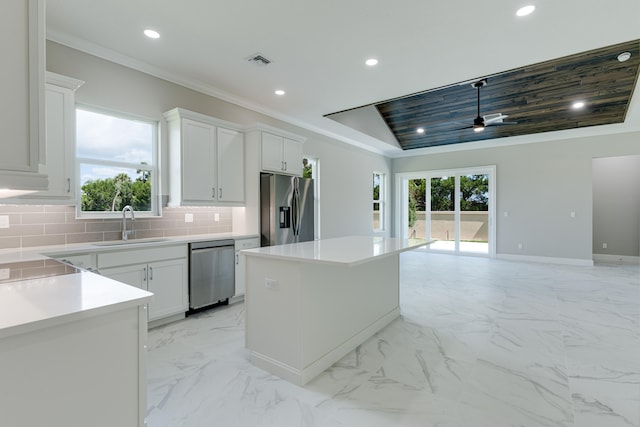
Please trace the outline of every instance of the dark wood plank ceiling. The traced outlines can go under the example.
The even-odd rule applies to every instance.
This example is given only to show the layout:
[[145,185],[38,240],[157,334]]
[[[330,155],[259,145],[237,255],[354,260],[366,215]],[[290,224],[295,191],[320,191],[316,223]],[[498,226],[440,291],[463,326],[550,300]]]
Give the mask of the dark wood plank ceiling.
[[[460,143],[623,122],[638,76],[640,65],[640,39],[524,67],[487,77],[487,84],[480,91],[480,116],[501,113],[508,116],[504,122],[518,122],[513,125],[490,125],[482,132],[474,132],[471,126],[477,114],[477,90],[468,82],[428,91],[374,104],[404,150]],[[631,52],[631,58],[623,63],[616,58],[623,52]],[[572,109],[574,101],[583,101],[587,104],[581,109]],[[416,133],[419,127],[426,129],[423,134]],[[480,75],[475,81],[486,77]]]

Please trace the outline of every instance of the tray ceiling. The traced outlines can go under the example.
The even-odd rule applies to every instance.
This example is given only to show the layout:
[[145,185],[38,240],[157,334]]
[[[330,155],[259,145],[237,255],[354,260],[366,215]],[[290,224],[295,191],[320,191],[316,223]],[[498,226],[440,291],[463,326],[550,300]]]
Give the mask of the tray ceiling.
[[[640,40],[632,41],[539,63],[460,83],[373,104],[403,150],[407,150],[484,140],[624,122],[640,69]],[[480,91],[480,116],[487,116],[501,114],[509,117],[494,122],[488,121],[488,126],[481,132],[474,132],[472,125],[478,113],[477,89],[472,84],[486,78],[487,83]],[[631,52],[631,57],[623,63],[617,59],[622,52]],[[585,106],[578,109],[571,107],[577,101],[585,102]],[[343,116],[345,111],[326,115],[330,118]],[[370,109],[371,105],[359,108]]]

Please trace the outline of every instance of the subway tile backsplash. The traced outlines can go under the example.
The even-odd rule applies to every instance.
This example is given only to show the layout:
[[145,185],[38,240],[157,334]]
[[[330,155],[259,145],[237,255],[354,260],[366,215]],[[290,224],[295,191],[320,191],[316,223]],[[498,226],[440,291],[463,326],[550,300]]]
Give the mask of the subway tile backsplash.
[[[0,216],[7,216],[9,220],[9,228],[0,228],[0,249],[17,248],[52,245],[117,240],[121,239],[122,219],[76,219],[75,206],[42,205],[0,205]],[[135,232],[135,238],[147,238],[232,232],[232,207],[181,207],[179,208],[163,208],[162,218],[138,218],[133,222],[127,219],[128,228],[132,225]],[[185,222],[186,213],[193,215],[193,222]],[[217,213],[220,221],[214,221]]]

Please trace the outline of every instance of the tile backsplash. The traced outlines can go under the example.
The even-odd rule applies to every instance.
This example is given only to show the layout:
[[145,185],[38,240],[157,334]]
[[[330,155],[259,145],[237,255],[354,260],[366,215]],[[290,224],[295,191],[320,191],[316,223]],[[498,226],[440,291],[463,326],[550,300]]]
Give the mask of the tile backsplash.
[[[76,206],[40,205],[0,205],[0,225],[8,218],[9,228],[0,228],[0,249],[105,241],[121,239],[122,219],[76,219]],[[179,208],[163,208],[161,218],[138,218],[132,223],[127,215],[127,225],[135,230],[135,238],[165,237],[183,235],[191,235],[232,232],[232,207],[181,207]],[[185,214],[193,214],[193,222],[185,222]]]

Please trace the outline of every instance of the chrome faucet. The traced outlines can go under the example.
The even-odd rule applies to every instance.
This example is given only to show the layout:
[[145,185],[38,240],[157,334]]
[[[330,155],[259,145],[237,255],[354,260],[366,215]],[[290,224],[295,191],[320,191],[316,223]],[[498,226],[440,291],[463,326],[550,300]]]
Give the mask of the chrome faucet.
[[123,220],[122,229],[122,240],[127,240],[129,234],[134,232],[133,228],[133,226],[131,231],[128,231],[127,228],[126,215],[126,211],[130,211],[131,215],[131,221],[135,221],[134,211],[132,207],[130,205],[126,205],[122,210],[122,216]]

